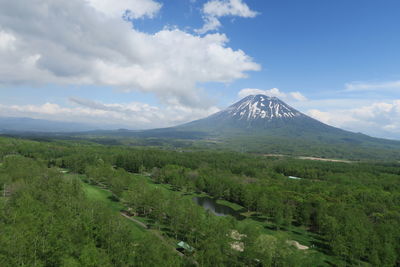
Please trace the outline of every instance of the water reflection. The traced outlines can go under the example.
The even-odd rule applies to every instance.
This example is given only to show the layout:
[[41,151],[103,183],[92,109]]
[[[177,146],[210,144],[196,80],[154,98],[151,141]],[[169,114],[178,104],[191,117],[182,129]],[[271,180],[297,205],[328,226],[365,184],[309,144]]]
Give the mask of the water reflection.
[[195,203],[201,206],[212,213],[218,216],[225,216],[230,215],[234,217],[239,220],[244,219],[244,216],[240,215],[240,212],[235,211],[235,210],[230,207],[220,204],[217,203],[215,199],[208,197],[194,197],[193,200]]

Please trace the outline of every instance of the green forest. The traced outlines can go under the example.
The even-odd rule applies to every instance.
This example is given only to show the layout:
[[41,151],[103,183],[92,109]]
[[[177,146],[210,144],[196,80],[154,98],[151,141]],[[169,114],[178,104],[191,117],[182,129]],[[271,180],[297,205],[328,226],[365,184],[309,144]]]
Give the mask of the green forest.
[[[70,140],[36,141],[0,136],[0,266],[238,266],[400,266],[400,162],[386,161],[328,162],[305,160],[287,156],[268,156],[227,151],[175,148],[133,147],[118,145],[104,145],[88,141]],[[230,216],[216,216],[194,202],[193,197],[210,197],[240,213],[241,219]],[[183,249],[177,243],[185,244]]]

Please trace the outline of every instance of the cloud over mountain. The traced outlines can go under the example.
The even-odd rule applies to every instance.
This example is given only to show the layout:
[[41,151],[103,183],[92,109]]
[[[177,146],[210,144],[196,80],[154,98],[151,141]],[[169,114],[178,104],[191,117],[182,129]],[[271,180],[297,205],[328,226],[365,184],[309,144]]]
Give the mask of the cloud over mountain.
[[286,101],[306,101],[307,99],[304,95],[297,91],[296,92],[292,92],[286,93],[279,90],[281,89],[275,88],[265,90],[253,88],[246,88],[239,91],[238,96],[242,98],[246,96],[251,95],[263,94],[268,96],[277,97],[282,99]]
[[7,12],[0,12],[0,82],[2,86],[56,84],[79,85],[100,85],[116,87],[126,91],[135,91],[150,92],[156,94],[161,102],[171,105],[179,105],[186,107],[209,108],[208,101],[205,101],[198,84],[205,82],[230,82],[247,76],[246,72],[259,70],[260,66],[242,51],[228,47],[228,38],[223,34],[210,34],[200,37],[178,29],[163,29],[153,34],[149,34],[132,27],[131,22],[121,19],[124,14],[130,19],[156,16],[161,7],[161,3],[150,0],[126,0],[122,1],[96,0],[71,0],[67,1],[55,0],[34,0],[30,1],[18,0],[9,1],[0,0],[0,9]]

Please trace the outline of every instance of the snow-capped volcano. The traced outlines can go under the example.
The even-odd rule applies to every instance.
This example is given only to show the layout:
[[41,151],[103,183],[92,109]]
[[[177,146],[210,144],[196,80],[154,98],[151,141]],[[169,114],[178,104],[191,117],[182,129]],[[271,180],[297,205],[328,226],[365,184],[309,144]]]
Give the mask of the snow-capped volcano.
[[[336,140],[350,142],[358,142],[359,135],[349,132],[327,125],[300,112],[279,99],[274,97],[259,94],[248,96],[233,104],[225,109],[220,111],[205,118],[174,127],[168,129],[169,133],[188,131],[210,136],[226,137],[265,136],[273,136],[279,138],[299,138],[318,140]],[[161,128],[158,132],[163,132]]]
[[265,120],[284,119],[304,116],[303,114],[288,105],[282,101],[275,97],[271,97],[264,95],[251,95],[244,98],[240,101],[232,105],[219,113],[229,115],[233,118],[239,120],[243,120],[248,121],[261,119]]
[[206,118],[194,121],[178,126],[171,128],[177,130],[186,130],[209,133],[225,136],[230,135],[264,134],[280,136],[284,135],[288,136],[311,135],[326,133],[332,134],[343,133],[345,131],[329,126],[310,117],[300,112],[287,104],[276,97],[272,97],[260,94],[248,96],[233,104],[225,109],[213,114]]
[[[199,142],[209,147],[222,147],[254,152],[269,153],[298,154],[303,155],[309,151],[315,151],[313,155],[339,157],[350,151],[354,154],[358,154],[361,158],[370,157],[371,151],[375,152],[377,148],[384,150],[390,147],[391,151],[400,151],[400,142],[385,140],[374,138],[358,133],[354,133],[330,126],[312,118],[300,112],[277,98],[264,95],[250,95],[222,110],[205,118],[197,120],[184,124],[168,128],[148,130],[136,133],[138,136],[202,140],[206,143]],[[400,153],[395,153],[392,158],[400,157]]]
[[299,123],[304,120],[313,120],[277,98],[259,94],[260,95],[251,95],[246,97],[225,109],[206,118],[183,125],[184,127],[189,126],[200,126],[197,128],[214,128],[217,130],[223,128],[225,131],[227,128],[236,129],[265,129],[273,127],[281,127],[291,123]]

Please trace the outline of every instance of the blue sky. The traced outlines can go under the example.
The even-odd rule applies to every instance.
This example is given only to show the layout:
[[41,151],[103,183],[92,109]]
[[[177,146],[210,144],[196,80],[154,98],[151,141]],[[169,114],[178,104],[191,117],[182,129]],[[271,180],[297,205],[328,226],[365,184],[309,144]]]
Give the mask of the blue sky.
[[393,0],[338,0],[334,1],[322,0],[181,0],[177,1],[149,0],[81,0],[61,1],[39,0],[29,2],[16,0],[0,2],[0,116],[19,116],[57,120],[76,121],[101,125],[118,125],[129,128],[147,128],[169,126],[206,116],[236,101],[247,94],[264,93],[279,97],[304,113],[329,124],[349,130],[381,137],[400,139],[400,15],[400,2]]

